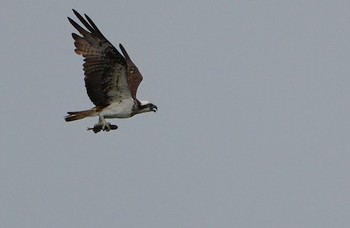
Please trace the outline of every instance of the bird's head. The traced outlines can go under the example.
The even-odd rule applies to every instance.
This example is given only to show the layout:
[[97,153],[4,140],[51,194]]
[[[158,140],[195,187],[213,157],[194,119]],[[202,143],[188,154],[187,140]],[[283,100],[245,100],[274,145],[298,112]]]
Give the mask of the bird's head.
[[148,112],[156,112],[158,110],[157,106],[152,103],[151,103],[147,101],[141,101],[140,104],[141,102],[140,110],[139,108],[139,113]]

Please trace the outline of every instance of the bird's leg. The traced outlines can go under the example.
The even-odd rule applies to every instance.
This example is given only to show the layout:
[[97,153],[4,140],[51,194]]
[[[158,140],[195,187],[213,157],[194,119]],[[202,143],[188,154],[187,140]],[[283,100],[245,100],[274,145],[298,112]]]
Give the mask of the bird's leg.
[[99,120],[98,124],[102,126],[101,127],[103,131],[107,131],[107,132],[111,130],[110,126],[111,124],[105,120],[103,116],[101,115],[99,115]]

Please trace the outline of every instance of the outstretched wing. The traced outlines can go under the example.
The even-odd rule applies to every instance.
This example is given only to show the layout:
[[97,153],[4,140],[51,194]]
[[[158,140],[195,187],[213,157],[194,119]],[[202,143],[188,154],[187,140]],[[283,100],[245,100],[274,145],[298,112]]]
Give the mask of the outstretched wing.
[[137,90],[139,85],[143,79],[143,77],[139,71],[137,67],[132,61],[128,54],[122,45],[123,44],[119,44],[119,46],[126,60],[127,68],[127,78],[128,86],[132,96],[135,100],[137,99],[136,96]]
[[97,106],[106,106],[115,101],[129,98],[132,96],[129,89],[128,80],[128,68],[127,61],[118,51],[103,35],[91,19],[86,14],[84,19],[78,12],[73,9],[74,13],[87,30],[83,28],[70,18],[68,17],[69,22],[77,29],[81,36],[74,33],[72,35],[76,49],[75,50],[76,53],[84,57],[83,69],[85,73],[85,84],[88,96],[93,103]]

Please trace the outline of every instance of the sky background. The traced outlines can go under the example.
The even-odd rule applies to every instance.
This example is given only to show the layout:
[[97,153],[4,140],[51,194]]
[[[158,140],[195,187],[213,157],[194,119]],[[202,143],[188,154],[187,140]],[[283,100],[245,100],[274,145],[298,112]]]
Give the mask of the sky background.
[[[1,110],[0,135],[0,227],[22,228],[125,227],[173,228],[214,227],[350,227],[350,55],[350,1],[308,1],[244,0],[114,1],[14,1],[4,0],[0,9],[0,61],[1,71],[0,96]],[[122,42],[144,77],[138,93],[139,99],[151,101],[158,106],[158,112],[139,115],[131,119],[109,121],[120,126],[117,131],[94,134],[85,130],[98,122],[96,117],[66,124],[63,118],[67,111],[81,110],[93,107],[86,94],[83,81],[82,58],[75,54],[71,34],[74,30],[67,20],[67,15],[75,19],[72,8],[89,15],[108,39],[116,46]]]

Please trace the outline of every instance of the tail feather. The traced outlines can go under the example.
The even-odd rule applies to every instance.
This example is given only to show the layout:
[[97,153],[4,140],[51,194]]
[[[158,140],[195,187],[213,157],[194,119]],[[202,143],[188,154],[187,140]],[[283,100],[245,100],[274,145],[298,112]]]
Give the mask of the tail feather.
[[65,121],[68,122],[82,119],[86,117],[93,116],[97,115],[96,114],[96,110],[92,109],[88,110],[80,111],[68,112],[67,111],[68,115],[66,116],[65,117]]

